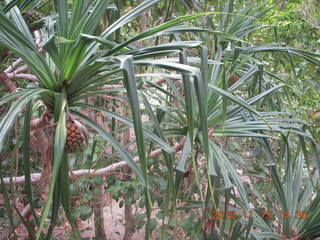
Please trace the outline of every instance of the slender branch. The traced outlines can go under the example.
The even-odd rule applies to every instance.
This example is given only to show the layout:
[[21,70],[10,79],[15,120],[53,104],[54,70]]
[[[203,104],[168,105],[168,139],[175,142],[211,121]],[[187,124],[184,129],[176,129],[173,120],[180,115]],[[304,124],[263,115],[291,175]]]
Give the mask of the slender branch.
[[23,61],[22,58],[19,58],[11,64],[4,72],[6,73],[10,73],[14,71]]
[[[12,183],[17,185],[22,184],[26,183],[25,182],[25,176],[21,176],[19,177],[13,177],[12,179]],[[31,174],[31,182],[33,183],[37,183],[39,182],[41,177],[41,173],[35,173]],[[8,178],[4,178],[4,184],[6,185],[11,183],[10,180],[9,176]]]
[[[125,160],[120,162],[116,163],[110,165],[110,166],[96,170],[94,169],[87,169],[77,170],[72,172],[73,177],[78,177],[87,176],[91,177],[96,176],[102,176],[111,175],[116,170],[128,166],[128,164]],[[12,183],[17,185],[20,184],[24,184],[25,180],[25,176],[22,176],[18,177],[12,177]],[[41,179],[41,173],[34,173],[32,174],[31,175],[31,182],[34,183],[38,183]],[[175,145],[174,148],[176,152],[178,152],[182,150],[185,142],[185,138],[183,138],[183,140]],[[162,149],[159,149],[152,151],[149,156],[149,158],[154,158],[162,154]],[[10,184],[10,179],[8,176],[7,178],[3,178],[4,184]],[[139,157],[137,156],[133,158],[134,163],[139,161]]]
[[19,68],[14,71],[15,74],[22,73],[24,73],[28,71],[29,69],[30,68],[26,65],[23,66]]
[[37,81],[37,77],[35,75],[29,74],[20,73],[18,74],[12,73],[8,73],[7,76],[11,79],[24,79],[32,81]]

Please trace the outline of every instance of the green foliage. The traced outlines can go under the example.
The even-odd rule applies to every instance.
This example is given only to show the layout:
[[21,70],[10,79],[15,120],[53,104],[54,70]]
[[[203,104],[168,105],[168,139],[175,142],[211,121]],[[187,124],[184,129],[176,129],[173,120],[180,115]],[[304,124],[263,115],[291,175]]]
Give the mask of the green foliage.
[[[264,18],[266,24],[276,26],[276,36],[274,36],[274,41],[282,41],[291,46],[297,47],[304,46],[310,49],[315,49],[318,44],[319,46],[319,35],[314,27],[312,26],[303,19],[300,12],[304,4],[303,0],[294,2],[290,1],[290,3],[284,4],[284,8],[280,10],[275,8],[270,11]],[[298,34],[302,32],[306,34]]]

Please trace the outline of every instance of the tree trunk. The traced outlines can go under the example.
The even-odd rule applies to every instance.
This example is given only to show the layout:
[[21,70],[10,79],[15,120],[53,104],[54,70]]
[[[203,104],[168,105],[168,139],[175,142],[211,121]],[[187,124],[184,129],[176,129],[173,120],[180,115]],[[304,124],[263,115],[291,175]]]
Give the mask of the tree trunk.
[[16,86],[7,75],[1,68],[0,71],[0,83],[1,81],[4,85],[9,91],[10,92],[14,92],[17,88]]
[[[125,203],[124,208],[125,227],[125,231],[124,235],[123,240],[131,240],[134,233],[134,220],[132,212],[132,204],[129,204]],[[124,175],[124,180],[130,180],[130,176],[129,175],[131,172],[130,168],[126,167],[124,170],[125,176]]]
[[[134,233],[134,220],[132,212],[132,204],[127,204],[124,198],[125,205],[124,206],[125,230],[123,240],[131,240]],[[122,145],[125,146],[130,143],[130,127],[123,132]],[[130,178],[131,169],[129,167],[125,167],[123,170],[124,176],[123,175],[123,180],[127,181],[130,180],[131,176]]]
[[[102,240],[107,239],[104,224],[104,210],[103,212],[105,202],[104,185],[105,181],[105,177],[101,177],[103,178],[102,184],[95,184],[93,188],[98,189],[98,193],[94,195],[93,203],[94,201],[93,209],[94,213],[94,217],[95,235],[96,239]],[[109,130],[105,127],[104,123],[103,118],[102,120],[101,115],[98,115],[96,111],[91,111],[90,114],[91,114],[93,119],[95,118],[97,123],[103,128],[107,131]],[[96,98],[90,97],[92,98],[88,98],[88,102],[95,104],[96,102]]]
[[95,185],[95,188],[99,190],[98,194],[95,195],[93,200],[94,202],[93,209],[94,213],[94,217],[95,235],[96,239],[102,240],[107,239],[104,226],[104,214],[103,210],[104,206],[104,199],[105,201],[104,194],[104,185],[102,184],[98,185]]

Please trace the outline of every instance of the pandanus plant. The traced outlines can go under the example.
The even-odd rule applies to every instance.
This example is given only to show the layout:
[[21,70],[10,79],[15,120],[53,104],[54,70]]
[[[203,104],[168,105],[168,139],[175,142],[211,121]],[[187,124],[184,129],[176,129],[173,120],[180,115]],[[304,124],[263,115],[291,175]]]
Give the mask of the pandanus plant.
[[[160,146],[166,154],[171,154],[175,151],[161,137],[143,127],[140,116],[140,109],[136,78],[134,72],[134,66],[149,66],[177,71],[194,77],[199,103],[203,103],[202,99],[204,87],[200,81],[201,76],[198,69],[179,63],[173,63],[161,60],[147,60],[180,53],[183,48],[198,48],[202,42],[197,41],[185,42],[181,41],[157,46],[138,49],[130,44],[146,38],[163,34],[172,34],[177,31],[187,31],[191,29],[173,29],[178,24],[207,14],[181,17],[145,31],[120,43],[112,41],[112,35],[123,26],[133,20],[160,0],[150,0],[146,1],[102,30],[100,24],[100,20],[111,1],[72,1],[71,10],[67,0],[55,0],[56,15],[47,18],[45,28],[42,29],[41,42],[39,46],[30,32],[18,8],[13,6],[8,13],[0,12],[0,44],[7,48],[24,61],[32,75],[36,77],[38,84],[35,88],[19,89],[1,99],[0,103],[3,104],[15,99],[7,113],[3,117],[0,124],[0,150],[2,150],[7,135],[20,113],[24,113],[24,131],[23,144],[25,164],[29,167],[29,135],[40,129],[48,129],[49,146],[54,150],[48,153],[49,159],[52,164],[51,179],[51,184],[46,205],[43,212],[38,232],[36,237],[39,238],[43,230],[45,221],[48,215],[50,205],[52,202],[52,210],[51,225],[48,231],[49,239],[57,218],[60,202],[63,206],[67,217],[75,230],[75,225],[70,213],[69,204],[69,178],[68,153],[83,150],[86,144],[88,135],[85,125],[90,127],[103,136],[114,149],[118,151],[144,185],[145,191],[148,219],[150,219],[150,199],[147,173],[146,156],[143,137]],[[79,110],[83,108],[94,109],[134,127],[140,164],[135,163],[129,153],[114,139],[112,135]],[[132,121],[121,116],[89,104],[84,103],[84,99],[99,94],[124,90],[127,92],[127,96],[132,112]],[[41,118],[32,120],[30,129],[30,121],[32,117],[35,101],[39,101],[45,105]],[[30,170],[26,169],[26,186],[31,201]],[[114,84],[122,81],[124,88],[108,89],[108,85]],[[190,88],[191,81],[185,87]],[[205,123],[202,131],[207,132],[205,128]],[[147,229],[146,238],[149,238]],[[222,35],[227,38],[232,36]],[[98,36],[94,35],[99,32]]]
[[[181,118],[172,113],[173,105],[160,108],[166,112],[174,132],[185,124],[189,129],[188,134],[194,136],[187,140],[177,167],[176,183],[180,181],[186,171],[186,164],[196,167],[195,161],[200,159],[192,156],[191,163],[188,163],[188,155],[193,153],[193,144],[197,143],[203,151],[207,151],[206,164],[208,186],[206,196],[192,205],[184,207],[187,211],[193,208],[203,208],[208,211],[206,216],[212,216],[212,209],[223,214],[216,214],[214,219],[210,220],[207,234],[210,239],[293,239],[308,238],[313,239],[319,236],[320,229],[318,222],[319,218],[318,199],[319,185],[315,180],[318,176],[319,160],[316,145],[304,122],[285,111],[285,106],[280,100],[290,101],[290,90],[298,91],[285,83],[280,74],[263,62],[269,56],[275,53],[280,53],[291,61],[294,73],[294,57],[300,57],[318,66],[320,58],[319,54],[299,49],[290,48],[278,43],[256,46],[232,40],[227,44],[219,39],[212,39],[206,39],[211,49],[216,49],[213,59],[206,62],[206,51],[202,52],[202,80],[206,82],[206,115],[209,132],[209,136],[206,143],[202,137],[207,133],[199,132],[203,126],[185,121],[192,118]],[[223,7],[224,13],[215,25],[220,30],[239,38],[249,40],[249,34],[260,28],[255,20],[264,14],[267,10],[260,6],[255,8],[246,8],[233,15],[234,1],[230,0]],[[261,158],[244,162],[240,155],[229,151],[226,142],[233,142],[235,137],[240,138],[251,138],[260,146]],[[272,188],[267,190],[254,181],[264,182],[254,176],[254,172],[267,172]],[[192,232],[194,238],[202,229],[206,218],[202,217]],[[274,218],[266,220],[262,213],[256,210],[262,206],[266,207]],[[200,172],[196,178],[201,193]],[[249,180],[249,186],[245,185],[243,180],[247,176]],[[237,175],[238,169],[242,169],[244,176]],[[182,96],[178,95],[179,103],[184,104]],[[272,149],[280,147],[278,154]],[[308,216],[302,216],[302,212],[308,212]],[[272,66],[278,63],[268,62]],[[230,213],[236,213],[233,219]],[[173,121],[178,124],[172,126]],[[205,39],[205,35],[199,36]]]
[[[179,207],[179,211],[194,209],[203,210],[203,216],[195,222],[190,233],[192,240],[201,235],[213,239],[281,239],[305,237],[306,239],[318,236],[319,228],[317,223],[319,219],[318,198],[319,187],[315,180],[318,176],[319,159],[316,145],[305,123],[284,110],[285,106],[281,101],[290,101],[291,95],[289,90],[299,92],[283,80],[280,73],[262,62],[269,56],[278,53],[290,60],[294,71],[294,58],[298,57],[319,66],[320,54],[298,49],[290,48],[278,43],[254,46],[242,40],[250,41],[249,35],[261,27],[255,21],[268,11],[261,6],[244,9],[233,14],[234,1],[230,0],[222,7],[217,23],[211,23],[211,18],[207,19],[206,26],[210,26],[207,31],[220,31],[232,37],[229,42],[219,38],[209,36],[197,27],[192,31],[200,33],[196,36],[204,40],[213,52],[212,59],[208,59],[208,53],[205,47],[201,47],[200,58],[187,57],[187,51],[183,51],[179,59],[172,60],[192,64],[196,63],[200,64],[202,84],[204,84],[203,100],[192,94],[202,89],[187,83],[188,76],[183,74],[181,78],[185,92],[180,94],[179,85],[166,78],[170,87],[167,91],[160,89],[167,96],[157,95],[160,104],[152,104],[160,110],[156,118],[149,107],[145,107],[151,119],[160,119],[162,128],[166,126],[165,134],[172,136],[187,136],[183,151],[175,167],[176,172],[174,182],[177,190],[168,190],[174,198],[179,196],[179,187],[183,178],[190,172],[190,168],[194,170],[199,200],[189,199],[182,199],[182,201],[191,203]],[[254,139],[263,157],[246,162],[238,154],[228,150],[226,142],[231,142],[236,138]],[[270,192],[254,182],[260,179],[254,175],[256,168],[267,173],[273,188]],[[276,217],[268,222],[258,209],[263,206]],[[212,218],[212,210],[223,213],[210,220],[207,229],[203,228],[208,218]],[[199,168],[199,162],[203,156],[205,160],[205,178]],[[154,96],[154,89],[145,88],[141,90],[148,96]],[[246,176],[249,180],[249,187],[242,181]],[[302,216],[303,212],[309,212],[309,217]],[[245,174],[241,176],[236,172],[240,170]],[[194,107],[196,102],[200,103],[200,107]],[[233,218],[227,213],[236,213]],[[279,147],[279,153],[272,150]],[[203,24],[199,23],[199,27],[203,28]],[[156,132],[161,132],[158,126]],[[298,191],[293,190],[295,185]],[[186,36],[179,34],[181,38]],[[307,179],[302,183],[303,178]],[[204,129],[209,129],[207,133]]]

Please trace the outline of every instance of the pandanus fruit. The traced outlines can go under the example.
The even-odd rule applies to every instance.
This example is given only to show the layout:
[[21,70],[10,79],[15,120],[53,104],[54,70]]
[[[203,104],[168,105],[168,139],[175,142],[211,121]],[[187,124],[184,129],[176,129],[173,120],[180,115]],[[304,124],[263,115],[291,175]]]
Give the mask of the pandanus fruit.
[[73,115],[69,114],[68,113],[67,123],[66,121],[67,133],[67,138],[65,148],[68,153],[70,153],[82,151],[86,148],[88,141],[88,132],[85,126],[79,121],[75,119]]

